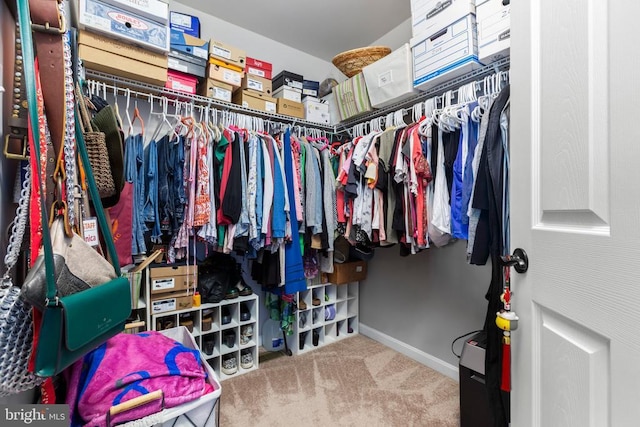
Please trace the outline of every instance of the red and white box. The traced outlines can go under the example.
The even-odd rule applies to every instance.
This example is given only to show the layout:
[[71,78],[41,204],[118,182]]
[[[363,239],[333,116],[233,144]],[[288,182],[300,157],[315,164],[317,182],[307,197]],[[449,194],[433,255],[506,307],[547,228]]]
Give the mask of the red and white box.
[[197,84],[198,81],[196,77],[173,70],[168,70],[167,77],[167,81],[165,87],[172,90],[183,92],[190,94],[196,94]]
[[246,60],[246,65],[245,69],[246,73],[250,74],[267,79],[272,80],[272,71],[273,67],[271,63],[253,58],[247,57]]

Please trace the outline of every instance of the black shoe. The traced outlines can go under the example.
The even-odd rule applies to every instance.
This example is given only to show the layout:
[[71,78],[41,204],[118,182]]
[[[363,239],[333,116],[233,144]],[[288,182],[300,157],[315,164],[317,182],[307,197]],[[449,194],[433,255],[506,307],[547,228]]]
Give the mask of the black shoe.
[[319,333],[316,329],[315,331],[314,329],[312,339],[313,340],[313,344],[314,346],[318,346],[319,342]]
[[242,303],[241,302],[240,309],[240,320],[243,321],[247,321],[251,319],[251,313],[249,309],[246,304]]
[[221,321],[223,325],[231,322],[231,314],[229,309],[227,306],[223,306],[222,309],[222,316]]

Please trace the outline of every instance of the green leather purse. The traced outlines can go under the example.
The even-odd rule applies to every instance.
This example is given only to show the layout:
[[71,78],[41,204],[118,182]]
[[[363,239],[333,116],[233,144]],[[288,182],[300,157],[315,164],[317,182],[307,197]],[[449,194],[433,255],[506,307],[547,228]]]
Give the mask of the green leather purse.
[[[43,377],[48,377],[56,375],[86,354],[123,330],[126,321],[131,311],[130,285],[127,279],[121,276],[120,268],[110,228],[105,217],[80,126],[77,119],[75,128],[77,149],[85,169],[87,182],[98,220],[111,260],[117,278],[98,286],[67,296],[59,296],[55,280],[53,251],[46,209],[41,209],[43,229],[43,241],[46,282],[46,303],[43,314],[39,339],[36,346],[34,374]],[[29,114],[36,154],[36,158],[40,158],[41,143],[37,127],[39,122],[38,117],[35,78],[33,45],[28,4],[26,0],[17,1],[22,43],[25,83],[29,108]],[[42,188],[40,162],[34,162],[38,165],[37,184],[40,188],[41,204],[45,206]]]

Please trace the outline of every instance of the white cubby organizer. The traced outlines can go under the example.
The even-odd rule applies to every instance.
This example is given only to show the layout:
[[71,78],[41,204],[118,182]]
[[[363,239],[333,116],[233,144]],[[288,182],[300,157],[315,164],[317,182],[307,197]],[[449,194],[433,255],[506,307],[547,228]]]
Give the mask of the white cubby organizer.
[[[249,372],[258,368],[259,304],[257,295],[241,296],[231,299],[225,299],[217,303],[204,303],[199,306],[181,310],[152,314],[147,307],[151,306],[149,294],[150,285],[148,268],[146,269],[144,281],[146,285],[141,287],[141,300],[144,304],[147,318],[148,330],[162,330],[168,327],[181,326],[181,320],[189,320],[193,322],[192,334],[198,347],[207,363],[211,366],[221,381],[233,377]],[[230,355],[236,356],[237,373],[226,375],[222,370],[222,360]],[[241,364],[242,356],[246,351],[252,355],[252,366],[244,369]],[[247,334],[242,335],[249,327],[252,333],[250,338],[246,338]],[[242,319],[241,312],[248,311],[248,319]],[[212,326],[208,327],[206,319],[210,317]]]
[[[320,347],[357,334],[359,321],[358,316],[359,282],[353,282],[348,284],[338,285],[329,283],[309,285],[307,290],[300,292],[296,295],[297,301],[304,301],[307,307],[303,311],[299,308],[296,312],[296,321],[293,335],[287,337],[288,346],[294,354],[301,354]],[[335,316],[332,320],[326,319],[325,313],[330,306],[335,307]],[[314,344],[314,333],[317,334],[317,344]],[[320,303],[313,306],[314,300]]]

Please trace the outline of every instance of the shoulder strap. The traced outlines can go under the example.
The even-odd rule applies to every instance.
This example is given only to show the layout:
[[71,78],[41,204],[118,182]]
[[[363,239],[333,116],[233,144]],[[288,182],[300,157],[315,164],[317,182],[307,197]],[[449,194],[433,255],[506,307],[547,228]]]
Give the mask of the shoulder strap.
[[[17,0],[18,6],[18,17],[20,24],[20,32],[23,48],[24,74],[29,110],[30,132],[34,142],[36,157],[40,159],[40,151],[42,147],[37,126],[39,120],[38,116],[34,62],[33,42],[29,18],[29,6],[26,0]],[[120,276],[120,268],[110,228],[107,223],[88,157],[84,140],[77,119],[76,121],[76,135],[79,154],[83,162],[89,186],[99,224],[106,242],[108,251],[116,274]],[[43,228],[42,233],[45,263],[45,272],[47,284],[47,305],[56,305],[56,287],[54,273],[53,250],[48,225],[48,218],[47,209],[43,208],[41,211]],[[41,204],[44,208],[44,192],[42,191],[41,170],[40,162],[36,162],[38,171],[35,177],[37,185],[40,189]],[[63,111],[62,116],[66,114],[66,108],[62,106]]]

